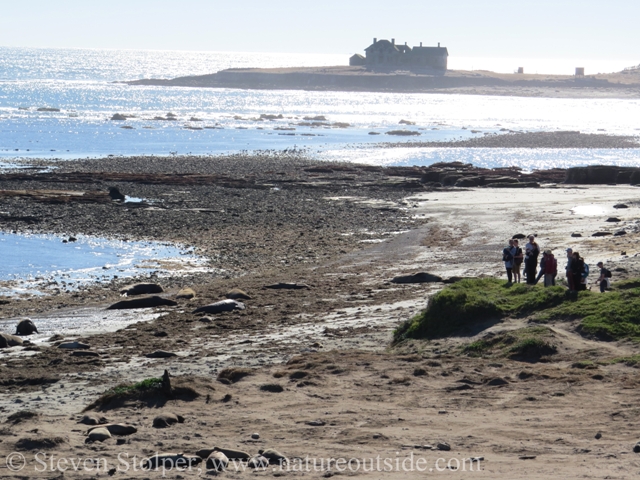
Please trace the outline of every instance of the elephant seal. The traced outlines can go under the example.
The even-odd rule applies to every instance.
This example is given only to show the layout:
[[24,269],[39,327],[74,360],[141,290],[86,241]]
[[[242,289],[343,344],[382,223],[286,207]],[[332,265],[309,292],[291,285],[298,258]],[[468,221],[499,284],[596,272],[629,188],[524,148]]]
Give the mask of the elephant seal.
[[9,348],[15,346],[19,346],[23,345],[23,340],[16,336],[4,333],[0,333],[0,348]]
[[265,286],[264,288],[269,289],[310,289],[311,287],[305,284],[301,283],[290,283],[280,282],[278,283]]
[[442,282],[444,280],[442,278],[436,275],[430,274],[425,272],[421,272],[413,275],[398,276],[392,279],[390,283],[401,284],[428,283]]
[[219,451],[215,451],[211,453],[206,462],[206,468],[209,470],[221,471],[225,470],[228,466],[229,460],[225,454]]
[[136,295],[148,294],[161,293],[164,291],[160,285],[151,283],[137,283],[125,287],[120,290],[120,293],[127,296]]
[[159,306],[176,306],[177,302],[158,296],[148,296],[150,297],[145,297],[128,300],[123,300],[112,305],[107,308],[108,310],[115,309],[126,309],[147,308]]
[[183,423],[185,418],[179,415],[171,414],[164,414],[154,418],[153,423],[153,428],[166,428],[174,424],[179,423]]
[[100,357],[100,355],[98,352],[86,350],[76,350],[71,353],[71,356],[82,357]]
[[32,320],[27,318],[19,322],[16,328],[16,335],[30,335],[34,333],[39,333],[35,325]]
[[244,303],[236,301],[237,300],[227,299],[211,304],[201,307],[193,311],[192,313],[201,313],[199,312],[215,314],[216,313],[227,312],[235,310],[244,310],[245,308]]
[[185,469],[191,466],[197,465],[202,462],[202,459],[196,456],[186,455],[182,453],[159,453],[145,460],[142,465],[143,468],[148,470],[161,468],[164,470],[169,470],[175,468]]
[[261,468],[265,468],[269,466],[269,460],[263,456],[261,455],[255,455],[249,459],[248,464],[247,464],[249,468],[255,468],[253,469]]
[[180,289],[176,296],[177,299],[192,299],[196,297],[196,293],[193,289],[189,288],[183,288],[181,289]]
[[106,428],[111,435],[116,435],[123,436],[132,434],[137,433],[137,428],[131,425],[119,424],[101,424],[103,425],[98,425],[88,429],[87,434],[99,428]]
[[91,348],[90,345],[76,341],[74,342],[68,342],[62,343],[58,345],[58,348],[65,349],[81,349],[85,350]]
[[175,357],[178,355],[174,353],[161,350],[158,350],[151,353],[144,355],[148,358],[166,358]]
[[104,424],[108,424],[108,420],[103,416],[99,417],[95,415],[85,415],[77,422],[79,423],[92,426]]
[[259,450],[259,454],[266,458],[270,464],[276,464],[280,465],[288,462],[287,458],[275,449],[269,449],[263,450]]
[[251,298],[246,292],[240,289],[236,288],[235,288],[225,293],[225,297],[229,299],[239,299],[250,300]]
[[248,453],[243,451],[219,447],[215,447],[211,449],[201,449],[195,454],[204,459],[208,458],[214,452],[220,452],[224,454],[229,460],[248,460],[252,456]]
[[93,441],[98,441],[102,442],[112,437],[108,429],[107,429],[102,426],[98,426],[94,429],[88,433],[88,440]]

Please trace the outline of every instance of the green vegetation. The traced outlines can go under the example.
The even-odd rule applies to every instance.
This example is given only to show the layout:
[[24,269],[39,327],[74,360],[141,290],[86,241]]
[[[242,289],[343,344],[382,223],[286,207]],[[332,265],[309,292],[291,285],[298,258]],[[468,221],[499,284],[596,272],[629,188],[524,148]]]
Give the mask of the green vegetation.
[[[640,278],[619,283],[612,291],[602,294],[590,291],[570,292],[560,286],[545,288],[541,285],[509,284],[501,280],[490,278],[477,279],[466,279],[449,286],[431,298],[426,310],[401,325],[393,334],[396,342],[411,338],[440,338],[456,334],[474,334],[490,323],[509,317],[513,318],[529,316],[539,322],[559,320],[580,320],[579,332],[605,340],[628,339],[640,342]],[[495,344],[483,339],[465,346],[465,353],[480,355]],[[527,344],[519,345],[520,350],[544,348],[541,344],[534,345],[530,339]]]
[[557,349],[551,341],[553,334],[552,330],[545,327],[528,327],[492,335],[488,335],[483,339],[472,342],[462,347],[461,353],[470,356],[507,356],[513,358],[538,358],[556,353]]
[[138,393],[147,393],[154,390],[159,390],[162,385],[162,378],[149,378],[134,384],[121,384],[106,392],[106,395],[113,395],[117,396],[130,395]]

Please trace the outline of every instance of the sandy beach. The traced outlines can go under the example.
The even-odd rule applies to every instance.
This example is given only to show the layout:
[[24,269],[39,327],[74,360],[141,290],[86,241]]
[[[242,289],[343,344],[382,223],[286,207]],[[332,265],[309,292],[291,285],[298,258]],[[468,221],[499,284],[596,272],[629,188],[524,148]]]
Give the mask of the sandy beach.
[[[58,162],[56,171],[0,174],[4,231],[101,234],[105,236],[185,242],[210,259],[211,273],[163,279],[164,297],[174,299],[180,288],[192,287],[197,297],[177,300],[177,305],[138,310],[104,310],[119,300],[124,278],[54,296],[1,299],[0,331],[12,334],[19,319],[29,316],[41,331],[26,346],[0,349],[0,478],[61,478],[60,458],[101,459],[98,468],[91,461],[78,468],[65,464],[64,477],[191,478],[207,475],[204,463],[183,471],[143,471],[133,462],[162,451],[189,454],[219,446],[255,454],[261,449],[276,449],[290,460],[286,467],[272,465],[263,471],[231,465],[223,476],[246,479],[256,475],[317,478],[345,475],[366,478],[402,478],[429,475],[487,478],[636,478],[640,463],[632,448],[638,441],[635,395],[638,384],[636,364],[596,362],[638,354],[633,342],[605,342],[579,334],[574,320],[547,324],[559,353],[536,363],[503,358],[478,358],[462,355],[460,346],[486,335],[532,325],[530,318],[506,319],[471,336],[392,343],[393,329],[425,308],[429,297],[459,277],[505,277],[500,251],[514,234],[535,234],[542,248],[553,250],[563,269],[565,248],[577,249],[593,268],[601,260],[614,272],[614,282],[640,276],[638,249],[640,190],[632,185],[566,185],[560,172],[540,173],[533,188],[451,187],[425,181],[423,169],[320,163],[297,155],[265,154],[257,157],[235,156],[214,161],[195,157],[111,159],[109,172],[94,161]],[[160,395],[93,404],[114,386],[160,377],[167,369],[174,385],[193,392],[171,399]],[[136,427],[136,433],[87,443],[86,425],[76,423],[87,412]],[[244,310],[213,314],[194,314],[194,309],[223,299],[235,287],[247,293]],[[71,319],[88,326],[99,319],[119,326],[90,335],[62,334],[57,330]],[[145,201],[136,207],[101,199],[110,185]],[[398,284],[392,278],[419,272],[437,275],[445,282]],[[153,428],[154,417],[169,413],[181,415],[185,420],[168,428]],[[88,344],[91,355],[76,355],[58,345],[75,340]],[[88,202],[77,202],[64,191],[93,192]],[[6,191],[50,191],[45,196],[6,195]],[[265,288],[281,282],[295,284],[301,288]],[[147,357],[158,350],[176,355],[165,358]],[[489,178],[510,175],[505,171],[481,173]],[[588,360],[588,368],[576,368],[576,362]],[[624,136],[617,145],[633,141]]]

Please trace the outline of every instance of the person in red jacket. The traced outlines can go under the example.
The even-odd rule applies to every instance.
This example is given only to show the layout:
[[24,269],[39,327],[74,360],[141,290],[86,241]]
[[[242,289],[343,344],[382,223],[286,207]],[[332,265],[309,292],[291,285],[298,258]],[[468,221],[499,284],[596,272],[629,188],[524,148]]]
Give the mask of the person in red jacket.
[[544,279],[544,286],[546,287],[555,285],[555,280],[557,273],[557,261],[551,251],[552,250],[547,250],[543,253],[546,255],[544,271],[545,272]]

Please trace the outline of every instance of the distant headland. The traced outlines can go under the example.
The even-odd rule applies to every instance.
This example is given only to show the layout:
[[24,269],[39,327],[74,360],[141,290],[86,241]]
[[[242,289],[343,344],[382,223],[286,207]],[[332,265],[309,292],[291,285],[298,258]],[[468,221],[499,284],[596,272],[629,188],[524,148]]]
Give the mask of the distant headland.
[[528,74],[521,68],[512,74],[497,73],[484,70],[469,71],[448,69],[448,48],[439,46],[433,47],[400,45],[396,44],[395,39],[387,40],[374,38],[373,43],[364,49],[365,55],[355,54],[349,58],[349,66],[272,68],[243,68],[222,70],[216,73],[167,79],[144,79],[121,82],[130,85],[142,85],[213,88],[261,89],[421,93],[450,93],[484,95],[559,97],[583,97],[640,98],[640,67],[630,68],[618,73],[591,75],[584,75],[584,69],[576,68],[576,75],[560,75]]

